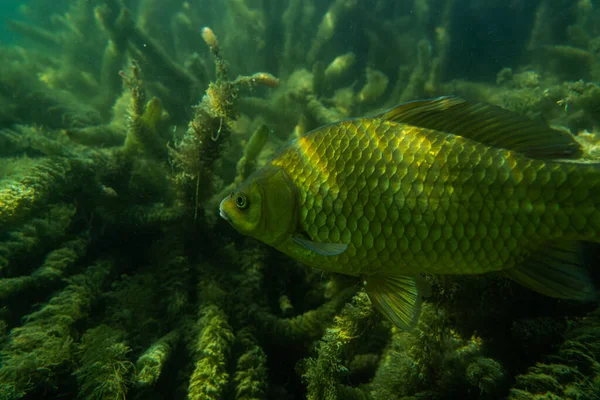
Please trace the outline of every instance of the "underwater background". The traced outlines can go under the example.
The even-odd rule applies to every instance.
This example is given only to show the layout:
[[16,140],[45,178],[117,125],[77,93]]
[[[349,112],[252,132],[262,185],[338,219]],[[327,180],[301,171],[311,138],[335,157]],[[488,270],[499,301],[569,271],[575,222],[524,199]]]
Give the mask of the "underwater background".
[[[575,134],[590,157],[600,157],[600,2],[588,0],[55,0],[3,0],[0,4],[0,366],[0,399],[568,399],[600,399],[600,309],[597,304],[554,299],[529,291],[498,274],[426,276],[433,288],[416,329],[405,332],[395,327],[372,308],[359,279],[313,270],[232,229],[218,214],[219,201],[290,140],[314,128],[346,118],[375,114],[404,101],[447,95],[491,103]],[[600,285],[600,251],[591,244],[584,255],[596,285]]]

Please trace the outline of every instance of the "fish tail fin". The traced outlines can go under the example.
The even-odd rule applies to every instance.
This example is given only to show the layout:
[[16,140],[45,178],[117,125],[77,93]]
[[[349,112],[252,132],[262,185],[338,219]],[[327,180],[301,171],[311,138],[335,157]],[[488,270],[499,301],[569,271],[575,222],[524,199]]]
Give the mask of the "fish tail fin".
[[584,262],[583,253],[583,243],[579,241],[556,241],[550,242],[539,251],[533,254],[521,264],[504,272],[509,278],[530,289],[550,297],[579,300],[586,302],[597,301],[599,294],[593,283]]

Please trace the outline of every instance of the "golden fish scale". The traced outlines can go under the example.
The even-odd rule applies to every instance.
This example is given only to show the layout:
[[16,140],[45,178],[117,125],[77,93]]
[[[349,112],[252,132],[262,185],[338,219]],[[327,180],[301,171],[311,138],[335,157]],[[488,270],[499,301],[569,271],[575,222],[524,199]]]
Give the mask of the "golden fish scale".
[[378,119],[355,119],[324,127],[295,141],[272,162],[283,168],[298,187],[300,207],[300,226],[314,242],[349,243],[348,250],[337,256],[320,256],[313,254],[303,261],[315,267],[352,275],[369,274],[383,270],[398,273],[422,272],[439,273],[478,273],[509,268],[548,239],[560,237],[582,239],[596,236],[600,225],[600,216],[595,203],[590,200],[590,192],[600,193],[597,175],[590,167],[528,159],[506,150],[492,148],[457,136]]

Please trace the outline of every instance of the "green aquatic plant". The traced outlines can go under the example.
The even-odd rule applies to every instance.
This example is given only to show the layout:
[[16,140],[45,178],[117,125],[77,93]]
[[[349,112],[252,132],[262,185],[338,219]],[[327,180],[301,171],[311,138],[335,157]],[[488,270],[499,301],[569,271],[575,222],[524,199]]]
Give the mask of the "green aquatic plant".
[[167,149],[165,141],[161,139],[158,132],[160,123],[163,116],[163,112],[160,100],[155,97],[146,103],[146,95],[142,80],[140,68],[136,61],[131,67],[131,76],[123,74],[125,84],[129,88],[131,95],[131,100],[129,112],[129,125],[127,135],[124,142],[123,151],[131,157],[134,157],[140,153],[145,156],[160,159],[165,158]]
[[448,326],[444,313],[427,306],[417,328],[411,332],[403,332],[393,327],[391,339],[383,353],[381,361],[370,385],[370,393],[375,398],[383,398],[398,399],[407,396],[415,395],[433,399],[442,398],[449,393],[453,393],[457,396],[466,396],[468,392],[472,398],[496,398],[504,388],[506,376],[504,368],[497,361],[484,356],[483,340],[477,337],[465,338]]
[[71,223],[72,223],[76,208],[73,204],[59,203],[49,207],[35,217],[7,232],[3,235],[3,239],[0,243],[0,273],[5,277],[18,274],[22,274],[30,271],[23,271],[22,261],[33,255],[40,255],[49,249],[58,241],[63,240]]
[[260,84],[269,87],[277,87],[279,83],[278,79],[267,73],[257,73],[251,76],[241,76],[230,82],[227,64],[221,54],[219,42],[211,28],[205,27],[202,32],[202,36],[214,57],[216,68],[216,81],[211,83],[201,101],[195,108],[194,116],[184,136],[171,152],[174,164],[181,170],[176,179],[184,193],[192,192],[196,203],[192,206],[196,220],[198,212],[212,193],[215,175],[214,164],[221,157],[223,146],[227,141],[232,131],[232,125],[239,115],[236,108],[237,100],[242,89],[251,90]]
[[266,144],[269,136],[269,128],[265,125],[261,125],[254,131],[244,149],[244,155],[240,159],[236,167],[236,177],[233,184],[238,185],[249,176],[251,172],[253,172],[256,167],[256,160]]
[[419,98],[423,97],[426,83],[430,73],[432,61],[432,51],[430,42],[424,39],[418,43],[417,49],[418,61],[416,66],[413,70],[406,84],[398,82],[401,86],[396,85],[396,90],[403,88],[399,96],[394,96],[401,102],[409,101],[411,99]]
[[358,3],[356,0],[334,0],[322,17],[321,21],[319,24],[307,55],[309,63],[314,63],[325,45],[332,39],[335,32],[340,26],[340,22],[344,17],[348,13],[355,9]]
[[389,78],[384,74],[380,71],[371,68],[367,68],[366,73],[366,77],[367,81],[365,85],[360,91],[358,95],[358,101],[363,103],[367,103],[372,102],[376,100],[386,91],[389,82]]
[[113,264],[105,261],[90,266],[82,273],[69,278],[70,284],[55,295],[39,310],[29,314],[24,324],[11,330],[8,339],[8,344],[0,353],[0,394],[2,398],[11,399],[21,398],[35,389],[49,390],[56,386],[56,376],[64,373],[65,368],[69,368],[73,359],[75,332],[75,325],[89,316],[90,309],[100,293],[104,282]]
[[132,383],[132,374],[135,366],[129,361],[127,355],[131,350],[122,340],[124,333],[105,325],[100,325],[85,332],[77,349],[79,366],[74,372],[80,387],[80,396],[95,400],[126,400],[128,390]]
[[318,307],[292,317],[282,318],[265,311],[259,311],[256,316],[261,324],[267,332],[272,332],[277,340],[290,341],[294,341],[310,339],[314,340],[321,336],[327,324],[336,313],[349,299],[356,289],[349,288],[339,292],[332,298]]
[[515,385],[511,388],[509,398],[513,400],[529,400],[545,398],[582,399],[597,399],[600,395],[600,309],[596,309],[579,322],[574,323],[572,327],[568,330],[564,341],[555,353],[547,355],[544,360],[529,368],[526,373],[517,376]]
[[166,362],[171,355],[173,349],[180,339],[181,335],[178,331],[172,331],[167,334],[154,343],[140,356],[135,365],[136,369],[136,375],[135,380],[138,385],[149,387],[156,383],[161,374]]
[[200,331],[194,348],[196,353],[195,369],[190,378],[188,390],[188,399],[194,400],[198,399],[220,399],[229,380],[227,360],[234,337],[232,330],[227,320],[226,314],[216,305],[207,305],[200,312],[201,316],[198,322]]
[[65,277],[75,264],[81,260],[85,253],[89,244],[89,238],[82,237],[63,243],[62,246],[49,252],[46,256],[43,263],[29,275],[25,275],[9,278],[0,279],[0,301],[5,301],[10,298],[27,289],[46,288],[52,288]]
[[319,399],[330,400],[338,398],[338,387],[343,376],[348,373],[348,369],[341,360],[341,356],[347,345],[363,331],[368,320],[372,313],[372,306],[365,292],[361,291],[354,296],[352,302],[345,305],[340,315],[334,318],[334,326],[327,328],[322,340],[316,345],[317,358],[309,358],[306,362],[306,371],[303,376],[307,383],[309,399]]
[[235,400],[245,400],[260,399],[265,397],[268,385],[267,362],[267,356],[261,347],[257,344],[256,340],[249,331],[243,331],[238,334],[237,340],[244,349],[237,361],[236,372],[233,380],[236,386],[235,395]]
[[81,187],[82,181],[89,177],[90,171],[85,163],[78,160],[72,160],[64,158],[46,158],[38,161],[22,176],[6,179],[0,182],[0,226],[3,230],[21,223],[29,217],[31,213],[74,188]]
[[94,15],[97,22],[107,34],[109,38],[104,51],[102,62],[101,85],[104,90],[103,97],[100,101],[101,105],[100,107],[108,112],[121,92],[122,80],[118,73],[125,63],[126,59],[128,39],[132,17],[129,11],[124,8],[117,8],[114,3],[110,6],[106,3],[101,6],[97,6],[94,10]]

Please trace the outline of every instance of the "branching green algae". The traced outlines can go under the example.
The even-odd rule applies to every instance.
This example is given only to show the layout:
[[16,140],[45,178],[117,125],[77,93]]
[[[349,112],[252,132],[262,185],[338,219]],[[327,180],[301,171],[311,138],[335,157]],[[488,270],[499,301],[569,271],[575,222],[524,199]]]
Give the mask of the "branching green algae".
[[174,346],[178,343],[180,336],[179,332],[175,331],[172,331],[151,345],[140,357],[136,363],[136,383],[141,386],[151,386],[156,383],[162,372],[166,361],[170,356]]
[[229,375],[227,371],[226,365],[234,335],[224,312],[216,306],[212,305],[204,308],[201,312],[201,317],[199,321],[200,327],[200,332],[196,346],[197,351],[199,352],[194,371],[191,376],[188,391],[188,399],[216,399],[221,398],[226,386],[229,381]]
[[524,400],[547,398],[582,399],[597,399],[600,395],[600,309],[589,314],[579,323],[574,326],[567,332],[566,339],[555,354],[547,356],[544,360],[529,368],[527,372],[516,377],[515,387],[511,389],[509,399]]
[[28,315],[25,324],[10,331],[8,344],[2,352],[2,367],[0,371],[0,392],[3,398],[20,398],[38,386],[49,390],[56,385],[57,374],[63,369],[73,362],[75,328],[74,325],[89,316],[90,309],[109,271],[111,264],[107,262],[100,262],[87,268],[82,273],[72,277],[68,286],[50,299],[41,309]]
[[[484,399],[600,399],[599,317],[596,304],[582,305],[540,297],[497,276],[467,277],[427,277],[435,287],[416,329],[402,333],[373,311],[359,281],[307,269],[257,242],[241,237],[216,217],[218,200],[258,168],[284,143],[316,127],[348,117],[373,114],[402,101],[451,93],[496,104],[576,134],[590,160],[600,155],[599,12],[589,1],[533,1],[530,30],[520,37],[525,55],[498,69],[495,80],[468,78],[451,68],[450,55],[456,40],[456,21],[465,5],[484,14],[501,2],[441,0],[389,1],[248,0],[177,2],[150,0],[81,0],[56,2],[56,13],[44,16],[45,1],[34,0],[21,8],[25,19],[9,23],[21,46],[0,46],[0,255],[0,399],[36,398],[93,399],[440,399],[461,398]],[[591,265],[599,259],[592,250]]]
[[346,305],[340,315],[336,317],[333,327],[327,329],[323,339],[318,343],[316,348],[318,355],[317,359],[309,358],[306,362],[306,372],[303,376],[308,383],[308,399],[335,399],[339,397],[338,386],[342,376],[348,372],[347,367],[341,362],[340,357],[347,345],[365,329],[365,322],[372,313],[372,307],[365,292],[360,291],[353,299],[352,303]]
[[106,399],[125,400],[132,380],[133,364],[128,360],[127,355],[131,350],[122,340],[123,333],[103,324],[85,332],[81,339],[78,351],[78,361],[81,366],[73,372],[79,384],[81,395],[87,398],[102,400]]
[[77,161],[64,158],[47,158],[41,160],[33,166],[20,179],[7,179],[3,181],[0,190],[0,226],[5,229],[24,221],[35,210],[50,202],[53,196],[59,196],[74,187],[80,186],[78,180],[84,179],[86,170],[84,165]]

